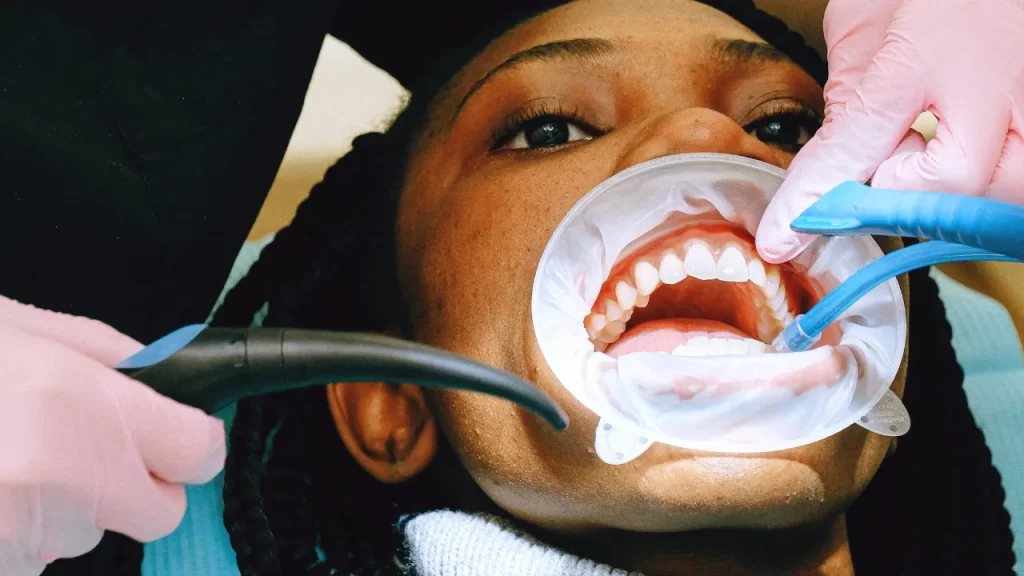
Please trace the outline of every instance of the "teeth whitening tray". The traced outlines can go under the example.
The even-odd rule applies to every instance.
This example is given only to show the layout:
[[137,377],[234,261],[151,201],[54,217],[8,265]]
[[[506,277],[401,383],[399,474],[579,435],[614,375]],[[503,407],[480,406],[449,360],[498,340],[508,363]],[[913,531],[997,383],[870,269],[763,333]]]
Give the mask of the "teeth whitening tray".
[[[542,354],[564,387],[600,418],[595,433],[595,453],[609,464],[624,464],[641,455],[655,442],[697,450],[731,453],[771,452],[804,445],[827,438],[855,424],[882,435],[899,436],[909,431],[910,419],[899,398],[889,390],[905,354],[906,312],[896,276],[915,268],[957,260],[1015,260],[1023,255],[1024,208],[986,200],[944,194],[885,191],[849,182],[834,189],[793,223],[794,230],[835,236],[819,238],[789,265],[806,277],[821,301],[784,329],[773,345],[781,353],[686,358],[660,352],[636,352],[613,358],[594,349],[583,324],[613,266],[645,244],[689,225],[727,221],[753,235],[762,213],[786,175],[780,168],[749,159],[719,154],[686,154],[651,160],[613,176],[583,197],[556,228],[540,261],[535,281],[532,312],[535,331]],[[925,242],[884,255],[869,234],[911,236],[961,242]]]

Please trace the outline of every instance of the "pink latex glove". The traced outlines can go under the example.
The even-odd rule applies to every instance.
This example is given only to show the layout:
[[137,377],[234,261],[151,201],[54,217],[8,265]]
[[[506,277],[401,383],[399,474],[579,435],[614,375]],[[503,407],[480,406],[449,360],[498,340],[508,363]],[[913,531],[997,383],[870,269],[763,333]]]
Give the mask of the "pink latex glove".
[[0,297],[0,574],[7,576],[37,576],[53,559],[79,556],[97,546],[104,530],[112,530],[145,542],[170,534],[181,521],[185,508],[184,483],[206,483],[223,468],[226,448],[223,423],[198,410],[178,404],[109,368],[141,349],[140,344],[99,322],[32,308]]
[[[964,193],[1024,204],[1024,0],[829,0],[823,28],[828,49],[829,80],[825,86],[826,118],[824,125],[794,159],[787,178],[767,210],[756,234],[757,249],[764,260],[777,263],[789,260],[807,247],[814,237],[792,232],[788,225],[822,195],[843,181],[855,180],[883,188]],[[909,129],[920,113],[929,110],[941,120],[934,139],[926,145],[921,135]]]

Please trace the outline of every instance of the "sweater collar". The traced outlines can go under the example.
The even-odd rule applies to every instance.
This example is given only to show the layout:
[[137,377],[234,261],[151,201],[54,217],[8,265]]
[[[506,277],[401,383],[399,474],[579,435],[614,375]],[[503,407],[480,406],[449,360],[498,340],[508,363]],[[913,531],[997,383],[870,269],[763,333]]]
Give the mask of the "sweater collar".
[[406,556],[410,573],[419,576],[643,576],[639,573],[631,573],[557,550],[516,529],[503,519],[485,514],[470,514],[445,510],[420,514],[405,523]]

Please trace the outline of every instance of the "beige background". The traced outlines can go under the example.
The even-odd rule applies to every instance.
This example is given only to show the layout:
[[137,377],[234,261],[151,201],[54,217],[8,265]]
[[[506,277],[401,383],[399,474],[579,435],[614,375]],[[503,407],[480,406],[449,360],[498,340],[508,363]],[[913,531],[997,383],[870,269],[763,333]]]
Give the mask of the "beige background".
[[[402,106],[407,93],[393,78],[366,61],[345,44],[331,37],[326,37],[300,117],[281,166],[268,197],[249,236],[250,240],[258,239],[283,227],[291,220],[297,207],[330,166],[350,148],[351,141],[362,132],[384,129]],[[1020,334],[1024,334],[1024,298],[1019,297],[1024,289],[1024,265],[1011,265],[1003,263],[979,262],[943,266],[943,271],[966,286],[995,298],[1008,309]],[[914,126],[928,138],[934,133],[935,117],[925,113]],[[785,4],[805,0],[760,0],[760,4]]]
[[330,166],[350,149],[351,141],[357,136],[368,131],[385,129],[404,103],[407,93],[397,81],[365,60],[347,45],[329,36],[325,40],[309,88],[303,109],[272,188],[250,234],[251,241],[279,229],[291,221],[297,207]]

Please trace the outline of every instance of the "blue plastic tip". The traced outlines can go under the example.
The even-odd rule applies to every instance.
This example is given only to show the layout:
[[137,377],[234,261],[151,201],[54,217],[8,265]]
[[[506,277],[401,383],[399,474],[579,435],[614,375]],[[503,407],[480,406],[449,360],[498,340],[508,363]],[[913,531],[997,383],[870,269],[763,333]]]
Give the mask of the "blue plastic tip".
[[841,232],[853,231],[863,227],[863,223],[859,220],[855,218],[845,218],[817,216],[809,213],[811,209],[807,210],[791,222],[791,229],[797,232],[820,234],[826,235]]
[[786,326],[773,343],[773,346],[777,352],[799,352],[807,350],[817,342],[820,338],[820,332],[816,333],[808,334],[805,330],[801,323],[805,315],[800,315],[795,318],[793,322]]
[[208,327],[204,324],[198,324],[183,327],[159,339],[129,358],[120,363],[116,368],[121,369],[138,369],[154,365],[166,359],[190,343],[203,331]]
[[860,213],[866,210],[877,210],[878,202],[869,202],[865,206],[865,185],[851,181],[840,184],[831,190],[802,212],[791,224],[791,229],[798,232],[820,234],[848,233],[856,231],[864,227],[865,223]]
[[776,350],[797,352],[805,350],[815,343],[825,329],[852,305],[869,292],[886,281],[915,269],[956,261],[974,261],[981,260],[1019,262],[1016,258],[968,246],[940,241],[931,241],[917,244],[891,252],[860,269],[828,294],[809,310],[787,326],[773,344]]

